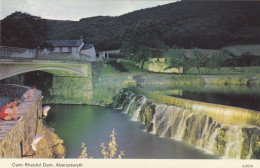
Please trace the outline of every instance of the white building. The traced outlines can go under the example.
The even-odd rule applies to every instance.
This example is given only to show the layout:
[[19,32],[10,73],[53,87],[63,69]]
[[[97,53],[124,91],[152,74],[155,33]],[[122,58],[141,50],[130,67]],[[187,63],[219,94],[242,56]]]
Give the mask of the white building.
[[54,49],[53,48],[53,52],[62,53],[71,53],[73,55],[79,55],[80,53],[80,51],[84,44],[83,38],[82,37],[78,40],[50,40],[51,44],[52,44]]
[[109,53],[105,52],[99,52],[99,57],[100,57],[103,58],[101,57],[105,58],[109,58]]
[[84,56],[86,56],[90,58],[90,60],[96,60],[96,52],[93,44],[84,44],[80,51],[80,54]]
[[[64,53],[71,54],[76,57],[85,56],[91,60],[96,60],[96,52],[93,44],[84,44],[83,38],[81,36],[79,40],[51,40],[47,41],[50,42],[52,44],[53,48],[53,52],[56,53]],[[45,49],[44,51],[46,54],[47,49]]]
[[108,58],[110,58],[110,56],[108,55],[112,54],[110,55],[116,54],[120,54],[120,49],[116,49],[118,50],[114,50],[102,51],[99,52],[99,57]]

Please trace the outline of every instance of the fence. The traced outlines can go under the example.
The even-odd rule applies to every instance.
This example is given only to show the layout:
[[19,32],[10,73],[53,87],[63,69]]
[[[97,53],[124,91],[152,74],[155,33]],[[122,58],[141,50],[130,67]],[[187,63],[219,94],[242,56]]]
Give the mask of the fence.
[[48,51],[42,50],[32,49],[20,48],[12,47],[0,46],[0,59],[5,59],[3,58],[10,59],[16,58],[23,59],[28,59],[47,60],[59,60],[78,61],[87,61],[89,62],[94,61],[98,61],[101,59],[99,58],[97,59],[82,55],[74,55],[71,53],[65,53]]

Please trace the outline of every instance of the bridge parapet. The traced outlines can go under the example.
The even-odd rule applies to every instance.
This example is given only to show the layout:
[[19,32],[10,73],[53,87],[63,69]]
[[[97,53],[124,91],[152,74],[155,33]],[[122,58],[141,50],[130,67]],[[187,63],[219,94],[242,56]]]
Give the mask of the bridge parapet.
[[89,62],[98,61],[101,59],[94,59],[90,57],[82,55],[73,55],[70,53],[52,52],[53,51],[44,52],[44,50],[32,49],[22,48],[10,47],[4,46],[0,46],[0,58],[3,59],[22,59],[23,61],[28,60],[34,59],[35,60],[59,60],[76,61],[80,61]]
[[[37,90],[35,94],[32,96],[28,102],[23,102],[18,105],[18,109],[17,113],[19,120],[3,121],[0,122],[0,158],[21,158],[25,150],[23,149],[25,144],[29,143],[30,139],[35,135],[37,127],[37,118],[41,117],[42,114],[41,91]],[[7,92],[1,92],[1,94],[6,94],[10,96],[16,96],[25,94],[29,87],[27,87],[16,85],[1,85],[1,88],[5,88]],[[17,94],[11,94],[10,88],[14,89],[13,92],[17,91]]]

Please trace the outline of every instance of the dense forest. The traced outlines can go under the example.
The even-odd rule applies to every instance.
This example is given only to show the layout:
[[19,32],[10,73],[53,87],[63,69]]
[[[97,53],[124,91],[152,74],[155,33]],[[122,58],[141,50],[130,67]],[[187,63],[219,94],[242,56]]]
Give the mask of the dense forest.
[[121,47],[120,36],[126,28],[139,23],[152,20],[160,23],[166,29],[166,34],[165,43],[170,46],[177,46],[187,48],[191,48],[196,47],[200,48],[217,49],[227,45],[240,44],[249,44],[260,43],[260,3],[258,2],[190,2],[183,1],[174,3],[136,11],[116,17],[100,16],[88,18],[84,18],[78,21],[48,21],[50,28],[48,34],[48,39],[76,39],[81,35],[83,36],[87,43],[93,43],[98,50],[106,50],[117,49]]
[[108,50],[119,49],[122,45],[122,36],[127,29],[139,24],[153,21],[161,26],[165,34],[164,43],[170,47],[177,46],[181,48],[194,48],[217,49],[228,45],[241,44],[253,44],[260,43],[260,2],[224,2],[182,1],[165,5],[139,10],[116,17],[104,16],[99,16],[81,19],[77,21],[48,20],[33,16],[29,14],[17,12],[7,17],[1,21],[2,37],[2,45],[22,47],[28,47],[32,48],[40,43],[44,39],[77,39],[82,35],[86,43],[90,43],[94,44],[97,50]]

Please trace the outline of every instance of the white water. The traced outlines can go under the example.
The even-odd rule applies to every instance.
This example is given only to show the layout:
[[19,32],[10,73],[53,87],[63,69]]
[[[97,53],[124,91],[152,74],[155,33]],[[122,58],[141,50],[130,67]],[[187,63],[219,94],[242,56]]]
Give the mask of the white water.
[[228,140],[226,144],[226,149],[224,157],[230,157],[239,159],[240,158],[240,154],[243,140],[241,128],[238,126],[230,126],[230,128],[227,132],[227,136]]
[[[242,144],[244,140],[243,138],[242,131],[243,126],[220,125],[215,121],[211,121],[213,120],[209,116],[197,118],[199,119],[204,118],[205,124],[199,128],[193,128],[198,126],[196,125],[188,125],[196,123],[194,124],[202,123],[199,121],[195,121],[188,120],[196,113],[190,113],[189,111],[185,110],[172,106],[161,105],[157,105],[155,109],[156,109],[155,114],[152,121],[153,125],[153,129],[151,132],[152,134],[156,134],[162,137],[169,136],[169,132],[171,137],[179,141],[185,141],[198,147],[206,151],[218,154],[220,152],[224,150],[223,156],[226,158],[234,158],[239,159],[241,154],[241,150]],[[143,97],[135,103],[137,97],[134,97],[127,106],[126,113],[132,113],[128,110],[132,110],[133,113],[132,120],[136,121],[138,118],[142,109],[145,108],[146,103],[147,99]],[[191,139],[193,137],[186,137],[188,136],[193,136],[190,132],[189,135],[185,134],[188,130],[186,129],[192,129],[201,129],[201,134],[194,144],[194,138],[192,142]],[[171,126],[177,124],[177,128],[173,128],[177,131],[171,133]],[[250,158],[252,152],[251,148],[247,157]],[[160,124],[160,131],[156,130]],[[184,133],[186,138],[184,140]]]
[[127,108],[124,113],[128,114],[129,112],[129,110],[134,102],[135,102],[136,97],[135,97],[132,99],[131,100],[128,105]]
[[138,107],[133,113],[132,121],[133,120],[134,121],[138,121],[138,118],[140,114],[140,112],[142,109],[147,100],[147,98],[146,97],[142,97],[141,99],[141,103]]

